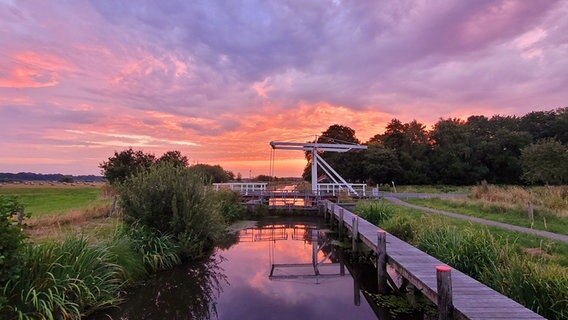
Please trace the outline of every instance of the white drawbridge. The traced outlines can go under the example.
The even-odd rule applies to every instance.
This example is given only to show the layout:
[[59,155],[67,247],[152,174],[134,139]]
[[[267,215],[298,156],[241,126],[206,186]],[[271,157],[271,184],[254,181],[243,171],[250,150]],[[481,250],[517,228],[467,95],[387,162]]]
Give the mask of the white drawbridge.
[[310,151],[312,160],[311,167],[311,186],[313,194],[319,194],[322,189],[320,184],[317,183],[318,177],[318,167],[322,169],[325,174],[334,182],[331,184],[327,184],[326,187],[332,186],[332,190],[341,190],[345,188],[355,195],[360,195],[354,188],[353,185],[346,182],[344,178],[339,175],[317,152],[338,152],[342,153],[354,150],[362,150],[367,149],[367,146],[357,144],[331,143],[326,143],[310,142],[306,143],[296,142],[282,142],[270,141],[271,149],[292,150]]

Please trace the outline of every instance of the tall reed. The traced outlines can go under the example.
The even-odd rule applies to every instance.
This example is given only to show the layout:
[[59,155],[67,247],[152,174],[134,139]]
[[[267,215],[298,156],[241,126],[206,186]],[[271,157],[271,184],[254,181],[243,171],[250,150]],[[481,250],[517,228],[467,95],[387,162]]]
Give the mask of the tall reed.
[[2,316],[15,317],[21,319],[76,319],[95,310],[103,308],[117,303],[121,300],[120,293],[124,280],[121,266],[114,263],[110,251],[103,245],[89,245],[85,239],[72,237],[67,239],[62,243],[50,243],[26,246],[24,266],[25,273],[18,280],[9,282],[4,289],[3,294],[8,298],[8,304],[2,312]]
[[359,216],[368,221],[374,224],[379,226],[385,221],[392,217],[394,213],[394,208],[389,204],[383,200],[378,201],[360,201],[356,203],[355,211]]

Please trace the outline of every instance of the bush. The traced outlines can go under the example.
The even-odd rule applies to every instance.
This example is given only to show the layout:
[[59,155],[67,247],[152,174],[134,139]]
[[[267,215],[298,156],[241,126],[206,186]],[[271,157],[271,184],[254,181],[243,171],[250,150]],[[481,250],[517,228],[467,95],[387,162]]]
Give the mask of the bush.
[[355,211],[359,216],[373,224],[379,226],[385,221],[389,219],[394,213],[394,208],[386,202],[381,200],[382,201],[360,201],[356,204]]
[[211,194],[212,201],[217,207],[217,209],[223,217],[227,224],[234,222],[243,218],[245,214],[246,209],[241,203],[241,199],[239,194],[235,192],[231,191],[218,191]]
[[[24,243],[24,236],[21,225],[21,220],[24,213],[24,207],[19,203],[15,197],[0,196],[0,290],[4,287],[7,281],[12,280],[17,280],[18,274],[21,264],[21,256],[20,251]],[[0,307],[2,303],[0,296]]]
[[214,243],[222,234],[225,226],[224,219],[204,186],[202,177],[196,175],[186,168],[172,165],[168,163],[162,163],[153,166],[126,180],[119,188],[120,199],[125,222],[129,224],[139,223],[163,234],[171,234],[180,245],[182,255],[186,257],[197,257],[202,255],[206,249],[211,248]]

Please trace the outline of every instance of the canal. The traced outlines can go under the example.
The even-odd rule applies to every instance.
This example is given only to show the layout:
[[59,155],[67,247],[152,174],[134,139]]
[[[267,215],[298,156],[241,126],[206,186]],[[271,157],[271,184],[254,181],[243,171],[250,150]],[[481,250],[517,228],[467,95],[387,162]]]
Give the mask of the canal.
[[372,279],[373,272],[349,261],[341,247],[320,219],[315,217],[289,217],[285,218],[265,218],[257,222],[252,222],[235,231],[226,241],[218,246],[210,257],[199,262],[182,265],[173,270],[161,273],[130,291],[125,302],[117,308],[109,310],[93,318],[100,319],[218,319],[224,320],[245,319],[378,319],[376,314],[363,295],[361,289],[374,290],[363,285],[376,284],[376,278]]

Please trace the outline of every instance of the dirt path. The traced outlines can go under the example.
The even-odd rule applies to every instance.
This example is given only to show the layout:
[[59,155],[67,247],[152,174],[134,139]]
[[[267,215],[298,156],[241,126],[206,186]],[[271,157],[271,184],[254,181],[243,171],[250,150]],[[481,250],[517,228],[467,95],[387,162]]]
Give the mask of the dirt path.
[[485,225],[498,227],[504,229],[533,235],[543,237],[549,239],[568,243],[568,236],[554,233],[546,231],[527,228],[490,220],[480,218],[446,211],[424,207],[408,203],[398,198],[387,196],[384,199],[396,205],[403,206],[425,212],[448,216],[454,218],[465,220]]

